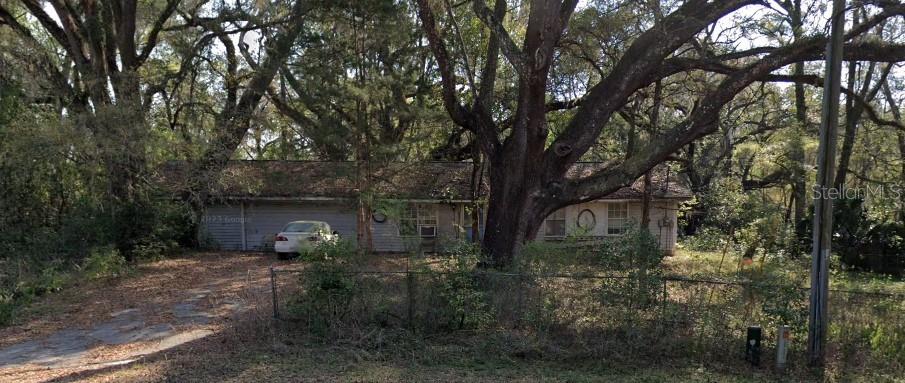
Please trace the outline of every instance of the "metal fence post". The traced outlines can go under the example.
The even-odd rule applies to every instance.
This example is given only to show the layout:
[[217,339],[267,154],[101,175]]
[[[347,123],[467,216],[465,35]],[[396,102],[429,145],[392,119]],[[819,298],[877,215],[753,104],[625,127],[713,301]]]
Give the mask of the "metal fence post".
[[276,272],[273,266],[270,266],[269,271],[270,269],[270,275],[272,295],[273,317],[275,319],[279,319],[279,309],[277,295],[276,276]]
[[666,315],[666,308],[668,300],[667,289],[668,278],[662,278],[662,289],[661,312],[661,326],[665,327]]
[[410,270],[406,270],[406,279],[407,301],[407,321],[410,329],[414,329],[413,309],[413,299],[414,301],[413,292],[414,276]]
[[518,286],[517,285],[518,293],[518,306],[516,316],[516,327],[521,328],[523,324],[523,320],[525,316],[526,307],[526,291],[525,293],[526,286],[524,274],[520,271],[517,278]]

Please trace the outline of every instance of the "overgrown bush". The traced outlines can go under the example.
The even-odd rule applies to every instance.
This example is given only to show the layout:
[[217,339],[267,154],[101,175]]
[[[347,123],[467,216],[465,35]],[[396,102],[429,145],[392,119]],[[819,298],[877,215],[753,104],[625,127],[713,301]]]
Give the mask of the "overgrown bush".
[[[833,218],[833,247],[834,253],[838,254],[843,267],[865,271],[897,275],[905,274],[905,223],[899,222],[884,222],[870,217],[865,210],[863,198],[845,198],[834,201]],[[809,240],[812,228],[808,226],[806,232]],[[809,242],[802,246],[809,247]]]
[[700,229],[693,235],[686,237],[682,244],[690,250],[699,251],[717,251],[721,250],[726,246],[726,242],[730,240],[730,238],[728,234],[714,227],[707,226]]
[[608,305],[614,304],[632,310],[641,307],[648,307],[657,300],[662,291],[662,269],[659,267],[665,255],[660,248],[656,238],[648,230],[632,225],[624,234],[609,241],[597,249],[596,255],[599,260],[599,265],[606,270],[616,271],[621,278],[607,278],[601,280],[600,289],[600,296],[603,302]]
[[362,255],[358,252],[354,243],[348,240],[342,239],[331,241],[321,241],[311,248],[299,248],[300,261],[319,263],[351,263],[356,264],[360,263]]
[[475,267],[482,261],[480,247],[475,243],[460,242],[450,246],[441,265],[437,268],[423,268],[418,271],[426,274],[428,285],[422,287],[434,293],[434,299],[431,308],[432,312],[423,327],[446,329],[453,330],[482,328],[489,325],[493,318],[488,302],[485,280]]
[[687,229],[694,231],[694,235],[687,236],[684,242],[692,250],[707,251],[722,250],[729,240],[731,248],[742,252],[749,258],[764,254],[781,254],[796,257],[808,251],[801,246],[792,223],[788,222],[786,211],[782,207],[764,200],[762,194],[747,192],[743,189],[741,180],[734,177],[724,177],[715,179],[694,207],[699,216],[694,220],[696,227]]
[[871,352],[881,358],[891,361],[897,361],[900,366],[905,366],[905,325],[900,321],[889,321],[891,322],[878,323],[869,330],[869,340]]
[[86,276],[91,279],[95,279],[118,276],[124,273],[127,267],[125,258],[122,257],[118,250],[111,246],[94,247],[86,259],[84,265],[83,270]]
[[775,328],[779,325],[789,325],[795,334],[804,334],[806,329],[808,313],[808,290],[802,288],[803,281],[787,278],[785,274],[779,273],[762,272],[753,269],[743,271],[742,277],[749,280],[750,284],[745,287],[743,291],[746,304],[751,305],[753,309],[757,309],[762,315],[760,319],[764,328]]
[[348,321],[361,319],[354,316],[356,311],[352,301],[363,293],[360,281],[352,273],[360,264],[362,258],[352,243],[344,240],[324,241],[309,250],[300,250],[301,260],[310,264],[300,278],[300,292],[292,297],[287,307],[289,319],[300,322],[311,332],[320,335],[338,335],[340,329],[348,325]]

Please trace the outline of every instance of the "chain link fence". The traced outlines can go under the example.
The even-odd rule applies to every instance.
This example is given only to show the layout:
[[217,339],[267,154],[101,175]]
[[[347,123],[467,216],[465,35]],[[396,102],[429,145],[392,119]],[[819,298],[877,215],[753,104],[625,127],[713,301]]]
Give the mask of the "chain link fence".
[[[531,333],[599,357],[621,353],[654,357],[679,353],[691,353],[703,359],[741,359],[744,354],[745,331],[749,326],[758,325],[764,329],[764,359],[768,365],[775,342],[777,325],[790,325],[792,342],[789,355],[800,356],[802,365],[807,333],[808,289],[795,285],[638,274],[629,275],[508,273],[491,271],[447,272],[428,270],[328,270],[299,266],[270,269],[274,317],[320,335],[345,336],[368,331],[370,327],[401,328],[423,334],[463,330],[508,331]],[[905,295],[833,290],[830,296],[830,345],[834,362],[902,369],[904,363]]]

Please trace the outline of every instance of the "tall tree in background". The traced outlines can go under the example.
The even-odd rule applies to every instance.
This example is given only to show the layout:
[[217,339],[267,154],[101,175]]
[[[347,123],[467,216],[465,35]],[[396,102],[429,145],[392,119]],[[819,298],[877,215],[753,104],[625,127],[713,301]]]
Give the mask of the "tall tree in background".
[[[85,2],[21,0],[0,3],[0,26],[19,43],[4,45],[0,60],[16,66],[34,78],[41,96],[31,98],[36,102],[54,104],[61,122],[74,126],[94,147],[87,157],[101,166],[95,177],[106,181],[102,209],[117,222],[111,226],[119,231],[117,245],[128,252],[142,234],[141,226],[130,224],[148,212],[147,178],[151,172],[151,154],[161,151],[155,138],[159,114],[167,115],[168,127],[210,125],[199,140],[201,149],[189,156],[196,161],[194,183],[187,186],[190,191],[203,191],[242,142],[254,113],[276,73],[289,55],[305,25],[302,18],[309,8],[306,1],[225,4],[200,1],[139,2],[134,0]],[[263,34],[260,58],[250,70],[237,53],[238,35],[248,32]],[[197,207],[205,196],[200,193],[190,193]],[[200,115],[180,114],[184,109],[205,111]]]
[[[22,43],[34,49],[30,57],[32,74],[47,79],[61,112],[73,118],[79,126],[94,137],[101,151],[108,176],[109,191],[113,197],[127,202],[132,199],[146,162],[145,147],[148,130],[145,124],[145,115],[150,107],[153,95],[143,86],[140,74],[158,44],[158,38],[164,26],[177,9],[179,0],[153,3],[141,10],[145,17],[139,17],[139,6],[137,0],[117,1],[87,1],[76,4],[66,1],[22,0],[15,9],[0,5],[0,24],[4,24],[14,31]],[[37,23],[37,29],[24,21],[19,9],[25,10]],[[43,34],[49,37],[49,44],[41,40]]]
[[[278,71],[292,51],[298,38],[306,27],[304,16],[310,9],[308,1],[296,1],[288,8],[272,10],[275,23],[269,22],[272,28],[264,28],[263,23],[254,17],[233,29],[231,33],[236,34],[251,29],[270,36],[263,45],[265,53],[256,59],[245,53],[245,58],[252,70],[247,76],[247,81],[243,84],[238,70],[240,57],[236,50],[236,45],[244,51],[243,45],[246,41],[233,41],[218,20],[208,21],[200,20],[197,24],[204,29],[211,31],[206,36],[220,40],[226,52],[227,69],[224,80],[225,96],[222,109],[215,118],[216,126],[213,135],[200,157],[194,164],[192,171],[192,184],[187,186],[189,197],[199,212],[208,196],[209,185],[214,182],[226,164],[246,138],[255,111],[266,93]],[[190,53],[187,59],[192,59],[194,54]]]
[[[491,32],[492,37],[486,47],[480,84],[459,84],[457,63],[469,61],[452,59],[446,39],[440,31],[433,3],[428,0],[417,0],[419,17],[440,71],[444,105],[453,121],[476,135],[489,164],[491,192],[483,247],[496,267],[508,266],[524,241],[533,238],[547,215],[564,206],[592,200],[604,196],[633,181],[682,147],[716,129],[722,107],[753,82],[769,80],[772,72],[792,63],[819,58],[825,45],[823,37],[812,37],[779,47],[756,47],[743,51],[676,54],[678,49],[692,43],[698,33],[740,8],[762,3],[755,1],[733,0],[715,2],[692,0],[684,2],[629,42],[620,58],[599,57],[600,66],[609,70],[578,99],[563,100],[547,91],[560,46],[578,2],[574,0],[533,0],[520,5],[518,12],[528,15],[522,45],[516,43],[506,26],[507,1],[497,0],[492,11],[483,0],[471,1],[473,12]],[[724,74],[716,84],[700,93],[694,108],[683,121],[650,137],[626,159],[615,159],[595,169],[576,173],[571,170],[595,143],[614,115],[623,108],[633,94],[668,76],[696,69]],[[516,73],[514,106],[507,108],[495,103],[495,83],[500,53]],[[849,58],[860,57],[874,61],[903,59],[901,46],[878,50],[879,42],[862,41],[847,47]],[[883,3],[881,12],[846,34],[847,41],[866,32],[887,18],[903,14],[905,8],[897,3]],[[561,131],[551,137],[548,114],[571,107],[575,108]],[[464,93],[471,102],[462,103]]]

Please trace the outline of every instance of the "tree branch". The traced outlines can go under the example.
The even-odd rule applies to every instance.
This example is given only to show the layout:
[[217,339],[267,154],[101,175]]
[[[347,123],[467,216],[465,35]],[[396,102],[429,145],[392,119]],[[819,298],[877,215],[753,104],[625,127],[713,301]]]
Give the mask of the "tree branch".
[[647,81],[658,69],[663,60],[708,25],[728,14],[744,6],[758,2],[754,0],[730,0],[711,3],[700,0],[690,0],[642,34],[634,41],[607,77],[591,88],[577,112],[564,131],[554,142],[545,153],[544,158],[545,178],[552,181],[560,178],[595,142],[603,127],[615,111],[621,107],[632,93],[650,83]]
[[166,8],[161,13],[156,20],[149,33],[146,41],[136,59],[137,66],[141,66],[146,61],[157,44],[158,37],[166,22],[173,14],[176,10],[181,0],[168,0]]
[[511,65],[515,67],[517,72],[523,72],[526,60],[525,54],[515,43],[508,32],[502,24],[502,18],[497,16],[496,12],[492,12],[486,5],[485,0],[473,0],[473,9],[475,13],[485,26],[491,30],[491,38],[494,39]]
[[458,99],[454,72],[446,45],[439,33],[437,29],[435,17],[428,0],[416,0],[419,18],[438,66],[441,77],[442,95],[443,103],[453,122],[469,130],[473,129],[467,118],[467,112]]

